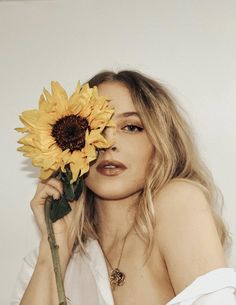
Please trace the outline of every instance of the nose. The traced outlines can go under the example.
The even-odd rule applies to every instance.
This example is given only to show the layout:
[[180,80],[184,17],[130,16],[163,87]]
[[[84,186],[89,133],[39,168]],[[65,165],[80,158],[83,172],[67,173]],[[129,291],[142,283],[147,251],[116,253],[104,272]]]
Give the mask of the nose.
[[109,150],[116,151],[117,149],[116,133],[116,129],[113,127],[108,127],[104,130],[103,134],[107,141],[114,143],[108,148],[102,149],[100,150],[104,151]]
[[102,152],[103,152],[111,150],[114,151],[118,150],[117,149],[117,148],[116,144],[114,144],[108,148],[102,148],[98,150]]

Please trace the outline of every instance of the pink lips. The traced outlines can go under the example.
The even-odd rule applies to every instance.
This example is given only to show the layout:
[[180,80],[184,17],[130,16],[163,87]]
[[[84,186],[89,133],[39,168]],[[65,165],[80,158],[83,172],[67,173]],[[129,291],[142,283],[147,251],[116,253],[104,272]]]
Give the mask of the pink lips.
[[100,162],[96,168],[97,171],[103,175],[110,176],[114,176],[119,174],[124,171],[127,167],[122,163],[118,161],[112,160],[105,160],[101,162]]

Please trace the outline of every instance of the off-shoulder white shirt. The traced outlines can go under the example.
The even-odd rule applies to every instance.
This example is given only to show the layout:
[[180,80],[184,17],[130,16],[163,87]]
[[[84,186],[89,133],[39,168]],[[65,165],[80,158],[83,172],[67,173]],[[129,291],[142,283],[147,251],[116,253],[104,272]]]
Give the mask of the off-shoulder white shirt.
[[[78,253],[73,254],[67,268],[64,282],[66,295],[70,300],[70,305],[115,305],[113,298],[108,277],[108,274],[103,254],[101,248],[96,240],[89,240],[86,246],[89,256],[82,255]],[[236,271],[230,267],[226,267],[213,270],[203,275],[196,278],[193,282],[165,305],[236,305]],[[35,250],[24,258],[22,267],[17,279],[16,286],[11,301],[10,305],[19,305],[20,301],[32,275],[36,263],[38,252]]]

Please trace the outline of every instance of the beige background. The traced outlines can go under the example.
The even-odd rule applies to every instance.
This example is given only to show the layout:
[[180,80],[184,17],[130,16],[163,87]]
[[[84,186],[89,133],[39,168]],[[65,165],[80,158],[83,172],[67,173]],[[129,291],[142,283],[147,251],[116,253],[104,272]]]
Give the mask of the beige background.
[[[13,128],[19,126],[18,115],[24,110],[37,107],[38,99],[44,86],[49,89],[51,80],[59,80],[68,92],[72,92],[79,78],[82,82],[92,75],[103,69],[138,69],[165,83],[178,98],[190,116],[203,156],[213,173],[217,183],[225,195],[225,207],[224,214],[236,242],[236,187],[235,183],[236,159],[236,85],[236,0],[166,0],[86,1],[0,1],[0,96],[1,113],[0,123],[1,145],[1,209],[0,218],[1,249],[0,283],[1,287],[0,304],[8,304],[11,291],[23,256],[38,243],[38,235],[28,203],[34,194],[38,171],[31,168],[29,161],[16,151],[17,142],[20,136]],[[236,249],[235,242],[231,259],[232,263],[236,268]]]

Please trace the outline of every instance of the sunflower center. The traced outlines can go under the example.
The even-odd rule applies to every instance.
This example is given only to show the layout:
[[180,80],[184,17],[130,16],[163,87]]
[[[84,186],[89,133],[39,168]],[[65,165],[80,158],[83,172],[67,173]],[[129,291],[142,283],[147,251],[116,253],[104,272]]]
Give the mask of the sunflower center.
[[87,119],[76,115],[68,115],[56,121],[56,122],[53,126],[51,134],[55,139],[59,147],[63,150],[70,149],[70,152],[73,152],[75,150],[81,150],[85,145],[85,135],[87,128],[88,128],[90,132],[90,127],[88,122]]

